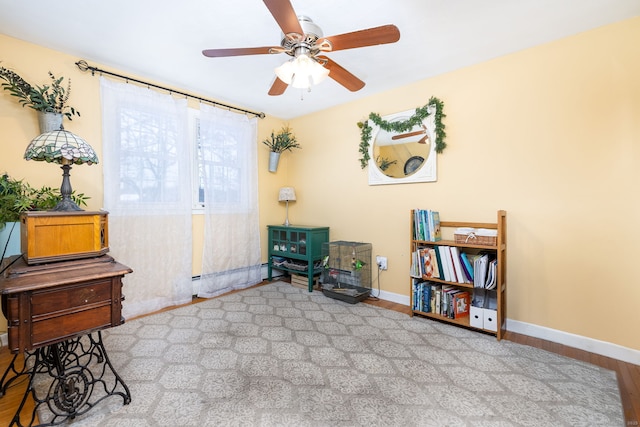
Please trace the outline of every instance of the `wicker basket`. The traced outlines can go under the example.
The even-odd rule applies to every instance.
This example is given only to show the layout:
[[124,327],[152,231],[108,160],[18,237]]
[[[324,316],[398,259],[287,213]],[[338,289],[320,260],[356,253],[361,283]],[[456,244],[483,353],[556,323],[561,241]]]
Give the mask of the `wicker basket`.
[[486,246],[495,246],[497,243],[497,236],[488,236],[478,235],[474,232],[467,234],[454,234],[454,239],[455,243],[462,244],[468,244]]

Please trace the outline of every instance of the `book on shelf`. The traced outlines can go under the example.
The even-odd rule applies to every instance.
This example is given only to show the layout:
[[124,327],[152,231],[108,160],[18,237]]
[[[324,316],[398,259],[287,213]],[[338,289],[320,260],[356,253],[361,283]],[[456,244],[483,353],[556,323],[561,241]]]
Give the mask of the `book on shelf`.
[[454,308],[454,318],[460,318],[469,316],[470,306],[470,296],[468,291],[462,291],[457,293],[453,296],[454,300],[453,304]]
[[436,259],[436,262],[438,270],[438,278],[444,280],[445,280],[445,270],[444,272],[445,267],[444,267],[438,247],[434,247],[436,248],[431,248],[432,252]]
[[432,263],[430,257],[429,248],[422,248],[419,250],[420,256],[420,260],[422,267],[423,272],[423,276],[427,278],[433,278],[433,270]]
[[431,311],[430,307],[431,305],[430,300],[431,302],[431,292],[432,288],[431,288],[430,284],[426,283],[423,285],[422,306],[422,311],[425,312],[429,312]]
[[442,240],[439,212],[430,210],[428,212],[428,218],[429,232],[430,240],[435,242]]
[[439,212],[427,209],[414,209],[414,229],[413,231],[415,240],[428,241],[438,241],[442,239]]
[[410,276],[414,278],[421,278],[422,276],[420,271],[420,267],[419,252],[417,251],[413,251],[411,255],[412,259],[410,270]]
[[432,247],[428,249],[429,255],[430,261],[431,259],[431,264],[433,271],[432,277],[440,279],[441,278],[440,267],[437,258],[436,254],[436,250]]
[[444,279],[447,281],[456,281],[454,275],[453,277],[452,263],[451,259],[450,252],[446,246],[438,246],[437,249],[440,256],[440,260],[441,260],[444,272]]
[[432,291],[435,295],[434,300],[434,306],[432,310],[432,312],[439,314],[441,313],[442,301],[442,285],[432,285]]
[[432,282],[416,280],[413,286],[413,300],[412,307],[414,311],[429,312],[435,312],[436,308],[436,291],[439,287]]

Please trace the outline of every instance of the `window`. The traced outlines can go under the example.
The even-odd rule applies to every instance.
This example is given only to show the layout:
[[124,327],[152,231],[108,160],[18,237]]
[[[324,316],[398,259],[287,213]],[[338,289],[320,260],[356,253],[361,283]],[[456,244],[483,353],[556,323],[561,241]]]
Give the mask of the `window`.
[[169,120],[156,112],[146,112],[140,109],[128,108],[124,107],[120,111],[120,154],[119,158],[120,182],[119,201],[124,204],[128,202],[157,203],[172,203],[180,200],[180,164],[177,154],[181,144],[178,120]]
[[245,149],[238,139],[239,134],[235,124],[218,121],[204,126],[198,110],[189,109],[190,123],[190,141],[192,142],[194,171],[193,182],[193,200],[194,209],[202,209],[206,201],[205,190],[205,183],[208,179],[210,189],[206,192],[213,196],[213,200],[207,202],[213,203],[213,208],[238,210],[243,208],[247,203],[243,186],[246,182],[246,161],[243,157]]

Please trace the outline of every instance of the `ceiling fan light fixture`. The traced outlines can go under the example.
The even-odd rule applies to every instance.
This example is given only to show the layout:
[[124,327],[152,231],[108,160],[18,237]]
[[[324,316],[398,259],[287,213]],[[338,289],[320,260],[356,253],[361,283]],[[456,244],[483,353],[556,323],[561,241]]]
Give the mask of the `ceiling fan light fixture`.
[[322,82],[329,74],[329,70],[304,53],[297,56],[297,57],[287,61],[275,69],[276,74],[280,80],[287,84],[297,88],[309,88]]

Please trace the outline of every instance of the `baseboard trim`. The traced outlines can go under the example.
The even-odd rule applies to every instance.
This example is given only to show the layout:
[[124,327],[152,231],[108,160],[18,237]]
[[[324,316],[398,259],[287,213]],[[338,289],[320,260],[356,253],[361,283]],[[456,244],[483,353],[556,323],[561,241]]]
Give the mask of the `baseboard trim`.
[[4,347],[8,346],[8,333],[1,333],[0,336],[0,347]]
[[407,296],[376,289],[371,289],[371,295],[378,298],[383,300],[392,302],[407,306],[410,306],[410,298]]
[[640,351],[622,346],[612,343],[549,328],[519,321],[510,319],[507,319],[507,330],[517,333],[557,343],[615,359],[629,363],[640,365]]
[[[524,335],[542,339],[608,357],[625,362],[640,365],[640,351],[615,344],[545,327],[510,319],[507,319],[507,330]],[[384,291],[380,291],[379,296],[374,288],[372,294],[384,300],[408,306],[410,305],[410,300],[408,296],[393,293]]]

